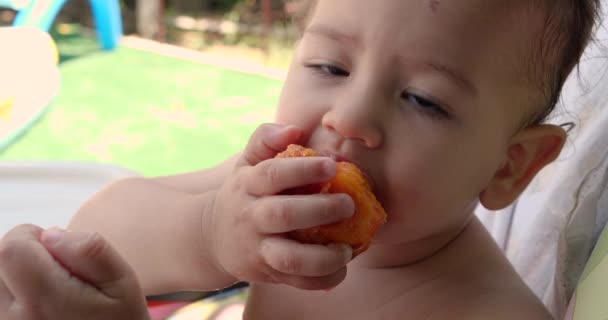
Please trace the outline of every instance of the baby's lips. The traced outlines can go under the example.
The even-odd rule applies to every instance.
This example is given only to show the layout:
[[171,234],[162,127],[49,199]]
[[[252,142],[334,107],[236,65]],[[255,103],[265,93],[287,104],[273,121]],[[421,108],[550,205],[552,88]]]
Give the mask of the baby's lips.
[[375,181],[369,173],[368,175],[368,170],[364,170],[362,165],[359,164],[355,161],[342,156],[336,153],[331,152],[327,151],[322,151],[318,153],[322,156],[331,158],[337,162],[348,162],[354,164],[360,171],[364,179],[368,184],[373,194],[376,189],[376,185]]

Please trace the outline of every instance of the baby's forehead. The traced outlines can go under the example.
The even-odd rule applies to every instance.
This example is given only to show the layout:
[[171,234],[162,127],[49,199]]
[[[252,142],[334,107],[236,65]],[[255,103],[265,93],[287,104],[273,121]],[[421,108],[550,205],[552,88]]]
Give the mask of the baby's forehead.
[[544,11],[538,6],[531,5],[531,0],[461,0],[457,1],[435,0],[388,0],[366,1],[338,0],[321,0],[316,6],[308,26],[315,23],[330,24],[341,29],[346,29],[357,36],[362,33],[368,33],[374,38],[384,33],[390,33],[396,37],[400,34],[425,34],[434,29],[453,38],[460,39],[464,38],[477,40],[479,42],[489,42],[493,40],[510,40],[510,50],[503,51],[517,51],[517,47],[528,46],[532,43],[530,35],[539,32]]
[[[357,16],[357,20],[361,14],[366,16],[370,16],[375,13],[381,13],[387,17],[394,16],[403,18],[412,12],[419,14],[425,11],[431,14],[449,13],[456,14],[462,18],[468,20],[472,17],[486,18],[489,21],[495,22],[499,21],[501,17],[508,17],[514,12],[525,12],[546,11],[546,6],[542,5],[546,0],[461,0],[457,1],[445,0],[387,0],[365,1],[341,0],[320,0],[316,1],[307,1],[315,5],[304,6],[306,10],[315,10],[307,13],[311,16],[320,13],[331,12],[335,18],[348,17]],[[368,19],[358,20],[360,24],[367,24]],[[386,8],[389,10],[383,12],[382,8]],[[377,9],[372,12],[371,8]],[[387,15],[387,12],[393,13]]]
[[[543,11],[537,6],[530,5],[530,0],[461,0],[457,1],[437,0],[388,0],[366,1],[338,0],[323,0],[318,2],[308,26],[319,24],[337,29],[362,42],[366,35],[371,42],[383,37],[396,43],[401,38],[418,40],[410,44],[418,44],[423,36],[445,42],[441,50],[453,48],[470,48],[474,50],[487,50],[493,47],[500,47],[495,54],[508,55],[515,55],[529,54],[542,26]],[[520,61],[522,57],[518,56],[516,60]],[[412,48],[402,48],[407,50]]]
[[[389,55],[397,51],[403,55],[419,52],[426,57],[433,56],[476,79],[483,92],[490,92],[508,97],[511,104],[526,106],[526,108],[514,108],[509,112],[523,115],[528,114],[538,98],[540,83],[533,75],[533,63],[536,46],[542,25],[544,14],[542,7],[529,0],[461,0],[457,1],[437,0],[420,1],[416,0],[388,0],[366,1],[338,0],[322,0],[318,4],[308,27],[317,24],[326,25],[337,29],[377,50],[383,56],[380,61],[390,59]],[[384,37],[387,41],[379,42]]]

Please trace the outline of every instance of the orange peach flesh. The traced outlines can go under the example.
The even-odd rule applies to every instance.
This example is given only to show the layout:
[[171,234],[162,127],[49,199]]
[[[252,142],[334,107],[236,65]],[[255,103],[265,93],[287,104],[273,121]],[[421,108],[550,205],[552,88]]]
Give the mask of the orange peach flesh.
[[[338,162],[336,175],[332,180],[322,184],[312,185],[294,189],[287,191],[288,194],[342,193],[349,194],[355,203],[355,212],[352,217],[337,223],[290,232],[289,237],[302,243],[317,244],[345,243],[350,245],[353,250],[353,257],[368,249],[373,236],[377,231],[387,221],[387,214],[372,192],[368,182],[359,168],[350,162]],[[297,145],[290,145],[286,150],[278,154],[277,158],[299,157],[322,156],[319,152]]]

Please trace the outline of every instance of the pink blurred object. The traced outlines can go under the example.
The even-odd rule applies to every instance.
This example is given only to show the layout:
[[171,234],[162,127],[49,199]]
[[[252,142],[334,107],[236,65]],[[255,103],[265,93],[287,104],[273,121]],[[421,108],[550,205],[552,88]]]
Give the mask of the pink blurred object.
[[148,302],[148,309],[150,316],[150,320],[162,320],[167,318],[173,314],[176,311],[189,304],[188,302],[169,302],[156,301],[152,302]]

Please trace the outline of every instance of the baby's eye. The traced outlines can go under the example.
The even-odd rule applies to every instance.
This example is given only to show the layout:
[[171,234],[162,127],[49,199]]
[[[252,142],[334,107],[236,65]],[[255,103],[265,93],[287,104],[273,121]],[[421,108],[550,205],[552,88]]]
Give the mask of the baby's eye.
[[449,113],[443,108],[438,104],[429,99],[416,94],[405,91],[401,95],[402,99],[407,101],[411,103],[422,111],[429,113],[431,116],[435,116],[441,118],[449,118]]
[[307,65],[307,67],[312,69],[321,74],[325,76],[342,77],[347,77],[351,74],[349,72],[339,67],[329,64],[311,64]]

